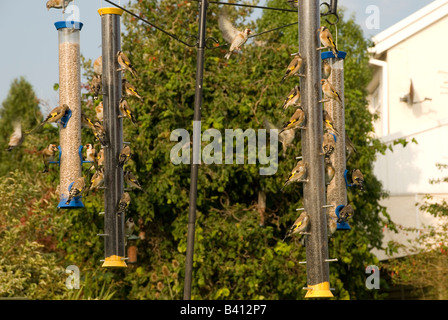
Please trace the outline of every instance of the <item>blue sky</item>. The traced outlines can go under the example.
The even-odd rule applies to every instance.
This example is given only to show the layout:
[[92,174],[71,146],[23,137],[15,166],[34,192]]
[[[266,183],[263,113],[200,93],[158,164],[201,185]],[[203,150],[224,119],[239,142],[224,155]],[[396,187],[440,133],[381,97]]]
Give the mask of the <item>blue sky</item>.
[[[0,102],[3,102],[7,95],[12,81],[16,78],[23,76],[32,84],[38,97],[52,107],[58,105],[58,93],[53,90],[53,85],[58,82],[58,37],[54,22],[64,20],[73,13],[67,13],[64,18],[60,10],[52,9],[48,12],[45,5],[46,0],[28,0],[12,1],[0,0],[0,37],[2,44],[2,50],[0,50],[0,59],[3,63],[0,81]],[[339,5],[347,8],[349,13],[355,12],[357,22],[363,27],[366,36],[374,35],[386,29],[419,9],[432,2],[432,0],[338,0]],[[74,0],[74,4],[78,6],[80,19],[84,24],[81,34],[81,53],[87,58],[96,59],[101,53],[101,21],[97,10],[102,7],[110,6],[107,2],[100,0]],[[380,30],[368,30],[364,24],[368,16],[365,9],[370,5],[378,6],[380,14]],[[260,5],[264,5],[265,1],[261,0]],[[121,0],[122,4],[129,0]]]

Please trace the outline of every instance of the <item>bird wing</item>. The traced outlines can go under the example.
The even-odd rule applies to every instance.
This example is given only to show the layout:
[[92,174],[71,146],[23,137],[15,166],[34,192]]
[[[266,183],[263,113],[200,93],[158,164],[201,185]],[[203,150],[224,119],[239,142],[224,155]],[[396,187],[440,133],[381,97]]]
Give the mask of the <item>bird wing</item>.
[[220,14],[219,17],[218,21],[219,29],[221,30],[224,40],[229,43],[232,43],[235,38],[240,32],[240,31],[233,26],[233,25],[224,14]]

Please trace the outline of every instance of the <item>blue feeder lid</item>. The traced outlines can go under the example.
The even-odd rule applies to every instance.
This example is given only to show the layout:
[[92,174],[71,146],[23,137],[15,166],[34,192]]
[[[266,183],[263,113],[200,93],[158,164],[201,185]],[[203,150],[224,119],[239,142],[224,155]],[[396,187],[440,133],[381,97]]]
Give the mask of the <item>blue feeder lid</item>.
[[[337,229],[335,230],[351,230],[351,228],[347,222],[345,221],[344,221],[340,223],[337,223]],[[345,206],[343,205],[339,205],[338,207],[337,205],[335,212],[338,218],[339,218],[339,211]]]
[[[324,60],[330,58],[335,58],[335,56],[332,51],[321,52],[321,59]],[[348,53],[341,51],[338,52],[338,57],[336,58],[344,59],[346,59],[345,58],[347,54]]]
[[83,23],[78,21],[59,21],[55,23],[55,26],[57,30],[64,28],[69,28],[74,29],[81,30],[83,26]]

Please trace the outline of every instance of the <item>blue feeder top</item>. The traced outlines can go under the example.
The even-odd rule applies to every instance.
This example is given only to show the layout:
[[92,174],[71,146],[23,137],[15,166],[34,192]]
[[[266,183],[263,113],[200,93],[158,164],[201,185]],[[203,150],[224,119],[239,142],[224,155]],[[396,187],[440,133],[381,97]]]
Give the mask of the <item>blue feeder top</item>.
[[[324,60],[330,58],[335,58],[335,56],[332,51],[321,52],[321,59]],[[341,51],[338,52],[338,56],[337,58],[345,59],[345,58],[347,54],[348,53]]]
[[55,23],[55,26],[57,30],[64,28],[69,28],[79,30],[81,30],[83,26],[83,23],[78,21],[59,21]]

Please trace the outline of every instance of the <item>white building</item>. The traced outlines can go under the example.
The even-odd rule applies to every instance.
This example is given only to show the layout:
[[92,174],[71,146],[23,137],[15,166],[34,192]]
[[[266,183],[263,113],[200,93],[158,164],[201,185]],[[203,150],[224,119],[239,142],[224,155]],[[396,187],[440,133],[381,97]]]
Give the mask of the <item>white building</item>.
[[[420,210],[416,203],[420,202],[425,194],[432,194],[437,198],[448,197],[448,184],[430,184],[430,179],[441,178],[441,173],[436,167],[437,162],[448,164],[448,60],[445,56],[448,52],[448,42],[445,38],[448,33],[448,0],[437,0],[372,38],[375,46],[370,49],[372,56],[370,63],[374,69],[374,77],[368,87],[369,93],[370,110],[379,114],[379,119],[374,125],[376,134],[384,143],[391,143],[394,139],[404,138],[409,141],[415,139],[419,144],[410,143],[404,148],[399,145],[394,146],[394,152],[387,151],[385,156],[379,155],[374,170],[376,176],[383,184],[384,189],[389,192],[390,197],[382,201],[393,221],[403,226],[420,228],[425,224],[436,224],[432,216]],[[393,239],[404,243],[407,236],[403,233],[395,234],[386,229],[384,244]],[[382,251],[374,251],[380,260],[388,258]]]

